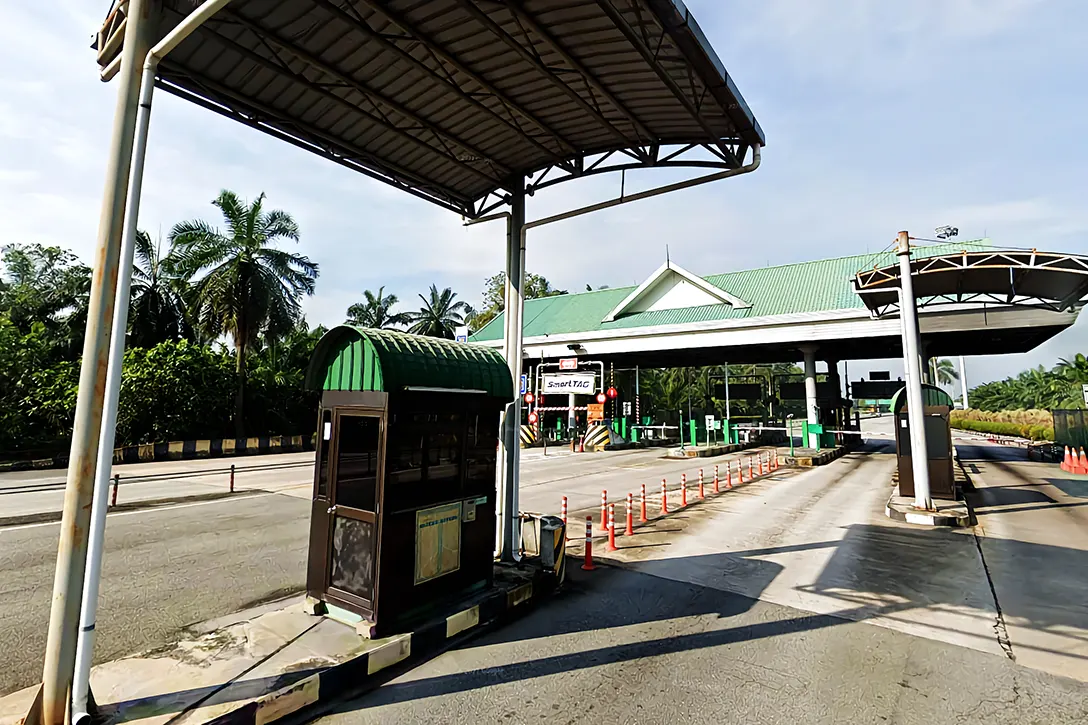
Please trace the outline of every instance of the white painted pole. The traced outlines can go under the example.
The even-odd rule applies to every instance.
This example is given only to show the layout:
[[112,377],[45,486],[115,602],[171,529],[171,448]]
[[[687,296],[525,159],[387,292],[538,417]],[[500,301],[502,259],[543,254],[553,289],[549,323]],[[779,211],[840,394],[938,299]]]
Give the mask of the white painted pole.
[[906,384],[915,498],[915,507],[924,510],[932,510],[928,469],[928,452],[925,439],[922,385],[922,371],[920,362],[917,312],[911,272],[909,234],[903,231],[898,234],[897,242],[900,267],[900,308],[903,325],[905,362],[908,371]]
[[960,378],[962,398],[962,404],[965,409],[969,408],[968,395],[968,388],[964,358],[961,354],[959,357]]
[[[817,393],[815,346],[805,346],[801,348],[804,356],[805,389],[806,397],[806,411],[808,424],[819,424],[819,411]],[[817,434],[811,432],[806,445],[811,448],[817,448]]]

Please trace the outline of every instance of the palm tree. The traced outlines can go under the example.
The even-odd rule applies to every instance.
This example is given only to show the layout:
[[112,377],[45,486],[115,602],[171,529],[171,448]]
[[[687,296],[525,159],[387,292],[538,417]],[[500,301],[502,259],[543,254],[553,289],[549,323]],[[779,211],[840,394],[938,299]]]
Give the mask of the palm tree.
[[135,347],[152,347],[162,341],[191,337],[191,330],[186,314],[186,307],[183,295],[184,282],[172,273],[173,260],[169,252],[164,257],[160,242],[154,245],[146,232],[138,231],[135,243],[136,262],[133,266],[129,320],[129,344]]
[[369,290],[364,290],[365,303],[357,303],[350,306],[347,310],[347,320],[349,324],[378,329],[389,329],[409,324],[412,316],[408,313],[392,313],[392,309],[398,302],[397,296],[392,294],[384,295],[384,286],[380,286],[377,295]]
[[956,369],[954,363],[948,359],[941,359],[934,363],[935,377],[938,385],[950,385],[959,379],[959,374]]
[[170,239],[176,259],[171,266],[181,277],[192,281],[193,321],[203,331],[214,338],[227,333],[232,337],[236,353],[237,387],[234,412],[236,435],[243,438],[245,429],[244,410],[247,350],[261,334],[275,338],[295,328],[301,317],[301,297],[313,294],[319,266],[306,257],[279,249],[274,245],[283,240],[299,241],[299,228],[290,215],[280,210],[264,210],[264,193],[247,206],[234,192],[225,189],[212,203],[221,211],[226,225],[225,234],[202,220],[180,222],[171,230]]
[[464,301],[454,301],[457,295],[448,287],[440,292],[432,283],[428,297],[418,295],[424,304],[417,313],[410,313],[409,320],[412,324],[409,331],[415,334],[454,339],[456,327],[464,324],[464,318],[471,313],[471,307]]

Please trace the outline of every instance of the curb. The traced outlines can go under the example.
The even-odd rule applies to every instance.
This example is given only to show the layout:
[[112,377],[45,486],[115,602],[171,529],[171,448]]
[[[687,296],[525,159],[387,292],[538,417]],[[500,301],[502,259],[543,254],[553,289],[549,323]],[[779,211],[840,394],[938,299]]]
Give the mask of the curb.
[[294,722],[304,722],[320,715],[322,710],[343,699],[357,697],[380,686],[384,680],[379,674],[398,664],[418,665],[462,641],[479,634],[509,617],[520,613],[553,591],[542,575],[511,588],[491,591],[475,605],[442,619],[435,620],[412,632],[393,636],[381,646],[275,691],[258,697],[229,712],[207,721],[204,725],[265,725],[291,717]]
[[[247,498],[264,492],[257,489],[231,492],[217,492],[146,500],[122,503],[109,507],[107,514],[161,507],[177,504],[233,498]],[[4,517],[0,517],[0,529],[15,526],[58,522],[62,520],[62,511],[51,511]]]
[[923,512],[903,512],[886,505],[885,514],[888,518],[905,523],[935,527],[970,527],[972,523],[970,514],[962,516]]
[[782,456],[785,465],[794,465],[800,467],[813,467],[825,465],[841,457],[853,449],[848,446],[840,446],[812,456]]
[[[115,448],[113,454],[113,464],[197,459],[313,451],[313,436],[265,436],[242,438],[203,439],[142,444]],[[22,461],[12,461],[0,463],[0,473],[16,471],[59,468],[67,468],[69,456],[63,455],[50,458]]]

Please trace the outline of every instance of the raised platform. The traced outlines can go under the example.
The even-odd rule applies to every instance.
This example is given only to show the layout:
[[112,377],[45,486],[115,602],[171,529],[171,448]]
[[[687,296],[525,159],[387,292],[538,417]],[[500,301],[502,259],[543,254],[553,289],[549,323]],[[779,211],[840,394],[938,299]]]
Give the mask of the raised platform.
[[845,455],[852,448],[847,446],[839,446],[834,448],[824,449],[819,451],[809,448],[795,448],[792,455],[788,454],[780,455],[785,466],[812,467],[825,465]]

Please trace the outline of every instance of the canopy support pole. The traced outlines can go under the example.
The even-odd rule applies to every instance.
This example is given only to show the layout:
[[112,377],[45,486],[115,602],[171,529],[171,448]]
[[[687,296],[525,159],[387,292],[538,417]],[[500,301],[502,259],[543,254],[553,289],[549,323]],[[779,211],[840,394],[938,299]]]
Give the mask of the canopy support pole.
[[922,372],[916,303],[913,288],[910,258],[910,244],[908,232],[900,231],[897,238],[897,251],[900,267],[900,309],[902,321],[904,355],[905,359],[908,414],[910,433],[912,467],[915,496],[915,509],[932,510],[928,464],[928,453],[925,436],[922,385]]

